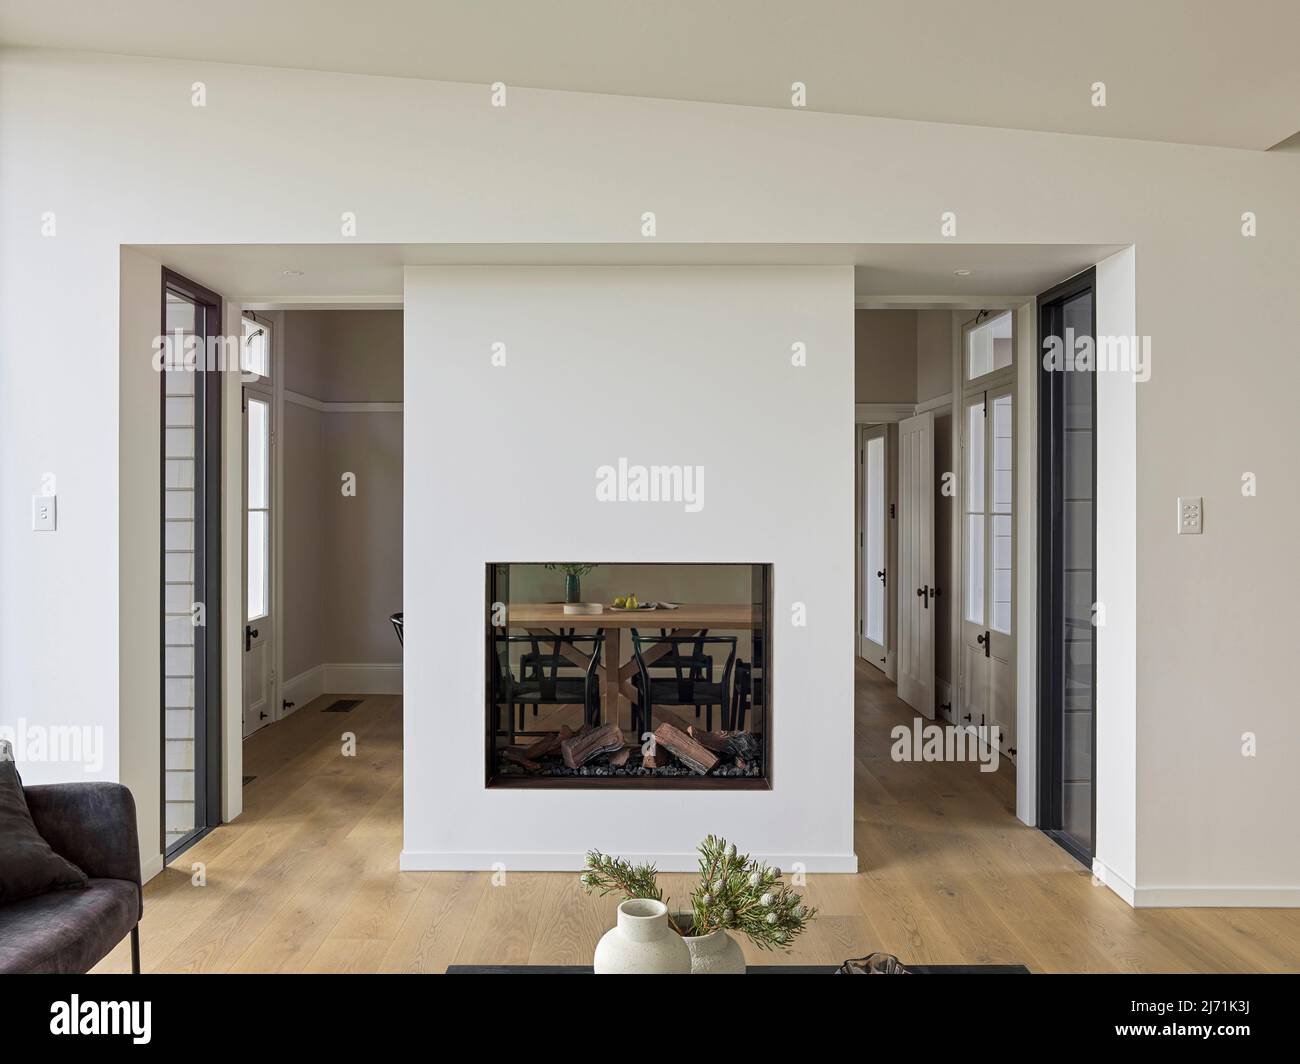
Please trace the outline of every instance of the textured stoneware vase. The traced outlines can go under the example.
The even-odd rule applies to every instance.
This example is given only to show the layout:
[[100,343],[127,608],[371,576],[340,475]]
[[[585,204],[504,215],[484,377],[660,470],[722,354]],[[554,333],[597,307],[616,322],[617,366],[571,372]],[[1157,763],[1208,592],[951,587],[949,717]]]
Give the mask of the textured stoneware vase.
[[[746,974],[746,963],[740,945],[724,930],[718,930],[703,936],[687,936],[683,939],[690,953],[692,974]],[[688,928],[692,921],[691,913],[673,913],[673,918],[679,927]]]
[[618,905],[617,924],[602,937],[595,950],[594,967],[596,974],[689,974],[692,970],[691,955],[686,943],[669,925],[666,906],[661,902],[648,899],[630,899]]

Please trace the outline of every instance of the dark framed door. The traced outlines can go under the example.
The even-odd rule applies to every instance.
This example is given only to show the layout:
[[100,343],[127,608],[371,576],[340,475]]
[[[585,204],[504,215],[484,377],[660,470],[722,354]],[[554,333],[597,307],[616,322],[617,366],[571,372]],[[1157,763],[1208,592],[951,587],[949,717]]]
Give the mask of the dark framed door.
[[1088,270],[1042,294],[1039,298],[1039,684],[1040,789],[1039,826],[1089,868],[1095,851],[1096,709],[1096,361],[1085,356],[1095,349],[1095,271]]
[[171,859],[221,821],[221,540],[221,371],[229,367],[222,342],[222,299],[206,288],[164,268],[162,279],[162,334],[164,338],[161,392],[162,535],[161,580],[162,639],[160,681],[162,713],[162,847],[165,859]]

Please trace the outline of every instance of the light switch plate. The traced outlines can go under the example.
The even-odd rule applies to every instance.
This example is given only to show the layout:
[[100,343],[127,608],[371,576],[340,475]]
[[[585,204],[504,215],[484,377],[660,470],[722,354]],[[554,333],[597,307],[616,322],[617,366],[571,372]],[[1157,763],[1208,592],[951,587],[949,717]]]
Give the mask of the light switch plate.
[[32,495],[32,531],[56,531],[56,497],[52,495]]
[[1178,497],[1178,535],[1202,534],[1202,521],[1203,497]]

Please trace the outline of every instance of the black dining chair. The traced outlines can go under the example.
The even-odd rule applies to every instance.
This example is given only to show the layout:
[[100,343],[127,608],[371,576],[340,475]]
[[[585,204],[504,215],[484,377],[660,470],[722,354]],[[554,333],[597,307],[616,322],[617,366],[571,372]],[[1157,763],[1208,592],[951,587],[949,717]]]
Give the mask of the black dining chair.
[[404,645],[403,632],[403,612],[398,611],[390,615],[389,619],[394,628],[400,644]]
[[[705,654],[702,645],[693,645],[689,653],[683,653],[676,647],[651,662],[647,663],[649,669],[672,669],[676,678],[680,680],[688,678],[713,682],[714,678],[714,664],[712,656]],[[708,629],[703,629],[693,639],[697,642],[708,635]],[[665,639],[670,635],[667,628],[660,628],[660,636]],[[699,719],[703,706],[695,705],[695,717]]]
[[[635,629],[631,629],[633,652],[637,670],[631,680],[638,697],[633,706],[633,727],[637,734],[653,731],[652,722],[654,705],[704,707],[706,711],[706,728],[711,731],[714,705],[725,715],[730,704],[730,687],[738,640],[733,636],[676,635],[643,636]],[[664,659],[647,662],[645,652],[651,648],[668,646],[667,654],[694,661],[707,655],[705,647],[728,648],[720,682],[714,682],[711,668],[707,675],[698,667],[685,668],[685,675],[656,676],[650,671]]]
[[[604,642],[603,629],[592,634],[543,636],[497,634],[494,641],[495,679],[493,702],[497,716],[495,727],[497,732],[506,731],[512,744],[518,735],[539,735],[544,733],[523,731],[523,716],[527,706],[579,704],[583,706],[584,723],[594,727],[599,723],[601,712],[600,688],[598,674]],[[561,675],[561,665],[574,666],[564,652],[566,648],[572,656],[586,661],[578,675]],[[517,672],[511,667],[511,648],[522,649]],[[508,714],[507,723],[503,730],[501,716],[503,710]],[[516,711],[520,721],[516,727]]]
[[741,731],[745,729],[746,716],[752,712],[755,702],[760,706],[765,705],[765,680],[762,664],[765,660],[763,649],[763,637],[761,631],[754,631],[752,639],[752,662],[741,660],[736,663],[734,688],[727,729]]
[[[562,671],[566,676],[572,676],[576,671],[580,673],[585,670],[559,652],[558,648],[544,647],[545,637],[533,635],[531,650],[523,655],[520,660],[521,676],[548,670],[553,676]],[[559,628],[559,636],[571,636],[577,631],[573,628],[567,629]],[[519,707],[519,728],[524,729],[524,706]],[[532,707],[534,717],[539,715],[539,706],[534,703]]]

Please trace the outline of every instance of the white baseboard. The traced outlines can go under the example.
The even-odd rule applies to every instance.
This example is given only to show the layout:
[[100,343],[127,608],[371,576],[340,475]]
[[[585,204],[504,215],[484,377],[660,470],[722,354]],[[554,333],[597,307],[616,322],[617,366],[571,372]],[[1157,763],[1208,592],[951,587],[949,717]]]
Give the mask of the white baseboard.
[[1149,887],[1135,886],[1094,858],[1093,872],[1098,879],[1134,908],[1174,908],[1197,907],[1248,908],[1300,908],[1300,887],[1186,886],[1161,886]]
[[[510,852],[506,853],[418,851],[402,850],[398,867],[403,871],[492,871],[503,868],[507,871],[530,872],[547,871],[577,872],[584,868],[586,855],[582,852]],[[752,855],[779,868],[788,875],[799,865],[808,873],[856,873],[859,868],[856,854]],[[651,862],[662,872],[689,872],[699,870],[699,856],[697,852],[663,854],[623,854],[625,858],[635,863]]]
[[165,866],[162,854],[157,854],[141,860],[141,883],[146,883],[162,872]]
[[286,701],[294,703],[293,707],[287,711],[281,708],[280,719],[306,705],[325,692],[324,681],[324,665],[318,665],[285,681],[281,691],[282,702]]
[[324,691],[329,693],[350,694],[402,694],[402,665],[398,663],[327,663],[322,666],[324,674]]
[[[324,663],[288,679],[282,689],[282,699],[295,703],[291,713],[324,694],[358,694],[369,695],[402,693],[402,665],[390,663]],[[288,715],[282,712],[281,717]]]
[[1094,877],[1115,893],[1130,906],[1135,906],[1135,888],[1125,879],[1100,861],[1094,857],[1092,867]]

